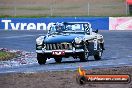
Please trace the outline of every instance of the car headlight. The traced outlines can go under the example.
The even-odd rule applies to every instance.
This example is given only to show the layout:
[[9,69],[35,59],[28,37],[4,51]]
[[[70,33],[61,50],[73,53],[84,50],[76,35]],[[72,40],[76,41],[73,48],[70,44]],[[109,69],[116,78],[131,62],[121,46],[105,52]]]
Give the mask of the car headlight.
[[41,36],[36,39],[36,44],[38,45],[42,45],[43,44],[44,36]]
[[75,43],[78,44],[80,44],[82,42],[82,38],[80,37],[76,37],[75,39]]

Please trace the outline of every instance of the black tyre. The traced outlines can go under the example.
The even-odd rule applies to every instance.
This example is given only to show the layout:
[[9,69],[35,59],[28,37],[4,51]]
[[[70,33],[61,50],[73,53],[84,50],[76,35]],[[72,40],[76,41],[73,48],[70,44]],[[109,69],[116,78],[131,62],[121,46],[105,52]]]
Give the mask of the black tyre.
[[103,51],[102,47],[100,46],[99,45],[100,50],[94,55],[94,59],[97,60],[101,60],[102,55]]
[[61,57],[56,57],[54,58],[57,63],[61,63],[62,59]]
[[101,57],[98,55],[94,55],[94,59],[97,60],[101,60]]
[[88,53],[88,49],[85,44],[84,51],[84,52],[79,55],[80,61],[82,62],[86,62],[88,59],[88,55],[89,57]]
[[46,63],[47,58],[45,58],[43,54],[37,53],[37,60],[40,65],[42,65]]

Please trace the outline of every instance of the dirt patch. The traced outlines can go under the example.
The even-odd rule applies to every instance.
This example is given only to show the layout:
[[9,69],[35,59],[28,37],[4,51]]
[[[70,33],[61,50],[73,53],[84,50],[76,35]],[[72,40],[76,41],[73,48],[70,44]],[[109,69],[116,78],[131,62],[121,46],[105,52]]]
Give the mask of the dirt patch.
[[[73,71],[60,71],[62,72],[56,71],[58,72],[51,72],[35,73],[22,73],[6,74],[1,74],[0,77],[0,88],[132,88],[132,82],[131,82],[128,84],[88,84],[81,86],[77,84],[75,78],[76,80],[76,76],[77,72],[75,71],[71,72]],[[87,73],[96,74],[130,74],[132,78],[132,67],[126,67],[126,66],[124,67],[107,68],[101,69],[102,68],[98,69],[87,70]]]

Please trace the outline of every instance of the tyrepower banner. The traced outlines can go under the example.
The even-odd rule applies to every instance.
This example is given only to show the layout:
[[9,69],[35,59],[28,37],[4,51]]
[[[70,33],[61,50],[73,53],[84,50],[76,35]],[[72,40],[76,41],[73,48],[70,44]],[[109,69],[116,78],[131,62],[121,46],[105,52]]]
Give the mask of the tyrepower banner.
[[132,30],[132,17],[109,17],[109,30]]
[[46,30],[49,24],[50,25],[51,23],[62,22],[87,22],[91,23],[93,29],[106,30],[110,29],[109,28],[109,17],[58,17],[52,18],[48,17],[50,18],[0,18],[0,30]]

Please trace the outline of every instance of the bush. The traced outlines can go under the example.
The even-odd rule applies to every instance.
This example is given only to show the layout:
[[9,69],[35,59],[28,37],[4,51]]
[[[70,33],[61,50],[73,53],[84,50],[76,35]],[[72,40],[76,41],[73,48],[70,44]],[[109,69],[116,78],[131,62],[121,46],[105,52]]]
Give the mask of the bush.
[[0,61],[10,60],[11,59],[17,56],[16,55],[15,53],[14,53],[2,51],[0,51]]

